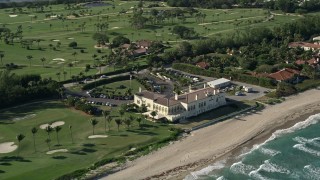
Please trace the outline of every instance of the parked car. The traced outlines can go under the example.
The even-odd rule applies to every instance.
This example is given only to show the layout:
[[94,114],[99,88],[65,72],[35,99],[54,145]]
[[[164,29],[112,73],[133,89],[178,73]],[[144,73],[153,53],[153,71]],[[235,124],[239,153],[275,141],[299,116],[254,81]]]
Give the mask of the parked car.
[[105,75],[100,76],[101,80],[103,78],[107,78],[107,76]]
[[240,96],[244,95],[241,91],[237,91],[235,94],[236,96]]

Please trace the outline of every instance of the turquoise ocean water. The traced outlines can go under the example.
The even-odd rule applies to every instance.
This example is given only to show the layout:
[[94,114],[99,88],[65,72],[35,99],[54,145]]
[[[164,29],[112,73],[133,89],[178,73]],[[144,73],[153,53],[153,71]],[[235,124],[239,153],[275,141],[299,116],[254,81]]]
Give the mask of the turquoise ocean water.
[[291,128],[279,130],[272,134],[272,136],[262,144],[256,145],[251,149],[247,150],[239,156],[232,159],[232,163],[226,164],[231,160],[222,160],[206,167],[198,171],[192,172],[183,179],[188,180],[193,180],[197,179],[210,180],[214,179],[223,180],[246,179],[267,180],[271,179],[288,180],[294,179],[299,180],[320,180],[320,114],[316,114],[303,121],[296,124]]

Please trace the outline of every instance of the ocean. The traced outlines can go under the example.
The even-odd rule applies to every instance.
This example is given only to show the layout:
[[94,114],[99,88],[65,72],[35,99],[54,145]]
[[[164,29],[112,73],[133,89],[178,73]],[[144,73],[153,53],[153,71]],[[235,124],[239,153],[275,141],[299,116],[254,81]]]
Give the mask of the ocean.
[[197,179],[206,180],[211,180],[215,179],[220,180],[245,180],[249,179],[266,180],[272,179],[281,180],[293,179],[298,180],[320,180],[320,114],[310,116],[306,121],[302,121],[287,129],[278,130],[268,139],[263,143],[255,146],[251,149],[244,149],[238,156],[216,162],[198,171],[192,172],[183,179],[185,180],[193,180]]

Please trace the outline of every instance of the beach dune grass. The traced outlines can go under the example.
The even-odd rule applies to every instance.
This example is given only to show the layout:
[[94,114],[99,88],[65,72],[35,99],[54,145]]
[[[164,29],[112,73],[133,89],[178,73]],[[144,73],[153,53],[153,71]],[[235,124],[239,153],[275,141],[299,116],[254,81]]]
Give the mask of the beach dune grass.
[[[107,132],[108,138],[87,139],[92,133],[91,125],[89,122],[90,116],[76,110],[67,108],[59,102],[53,101],[48,102],[38,103],[11,109],[0,112],[0,128],[1,134],[0,143],[10,141],[15,142],[15,136],[20,133],[24,134],[26,137],[21,143],[20,159],[16,159],[16,151],[0,155],[0,161],[10,163],[10,166],[1,166],[1,170],[6,172],[1,174],[1,179],[22,179],[26,177],[33,179],[53,179],[65,174],[79,169],[86,168],[100,159],[118,156],[126,152],[132,148],[156,142],[170,136],[169,127],[166,125],[161,125],[150,122],[146,122],[148,126],[146,126],[141,130],[136,122],[133,122],[131,129],[133,131],[127,131],[125,127],[120,127],[120,132],[117,132],[116,125],[113,120],[111,127],[111,131]],[[59,133],[60,142],[61,146],[57,146],[57,141],[54,131],[51,135],[51,150],[60,149],[66,149],[69,151],[62,154],[47,155],[48,147],[44,140],[48,137],[46,132],[40,129],[36,135],[36,145],[37,153],[34,152],[33,141],[31,130],[32,127],[38,127],[42,124],[55,122],[56,121],[64,121],[65,125],[61,126],[62,130]],[[102,117],[97,117],[100,122],[94,130],[99,134],[105,134],[103,121]],[[11,120],[17,117],[24,117],[29,114],[36,114],[36,116],[30,116],[30,118],[15,122]],[[72,144],[68,125],[72,125],[74,144]],[[65,158],[53,158],[58,155],[63,155]],[[115,112],[111,116],[118,116]],[[87,144],[93,144],[89,148]]]

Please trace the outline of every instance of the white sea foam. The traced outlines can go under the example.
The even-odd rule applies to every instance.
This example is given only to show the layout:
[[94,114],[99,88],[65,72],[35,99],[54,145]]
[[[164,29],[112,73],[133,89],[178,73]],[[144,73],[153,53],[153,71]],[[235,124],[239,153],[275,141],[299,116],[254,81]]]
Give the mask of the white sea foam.
[[226,160],[221,160],[223,161],[219,161],[202,169],[198,171],[192,172],[183,179],[186,180],[193,180],[198,179],[202,176],[208,175],[208,174],[214,170],[222,169],[225,166]]
[[282,152],[273,149],[262,147],[258,149],[260,150],[259,151],[264,154],[271,156],[274,156]]
[[244,163],[241,162],[243,161],[238,161],[240,162],[237,162],[231,165],[230,169],[231,171],[232,172],[236,174],[242,174],[247,175],[247,174],[255,169],[253,166],[244,164]]
[[266,177],[265,177],[260,174],[261,171],[269,172],[273,172],[285,174],[290,174],[291,172],[287,169],[281,166],[274,163],[271,163],[270,160],[265,160],[263,164],[260,165],[258,169],[254,170],[249,173],[249,176],[254,178],[257,179],[271,179]]
[[217,180],[227,180],[225,177],[221,176],[216,179]]
[[305,144],[296,144],[292,147],[302,151],[312,155],[320,157],[320,151],[315,150],[311,148],[305,146]]
[[240,155],[240,157],[242,157],[253,152],[254,151],[258,149],[267,143],[273,140],[286,134],[292,133],[298,130],[303,129],[311,125],[318,123],[320,120],[320,114],[316,114],[311,116],[307,119],[304,121],[296,123],[295,125],[289,128],[285,129],[278,130],[272,134],[270,138],[268,139],[263,143],[258,145],[254,145],[252,149],[250,151]]
[[319,140],[320,142],[320,137],[309,139],[302,137],[298,137],[300,136],[293,138],[293,140],[301,144],[310,144],[317,147],[320,147],[320,143]]
[[319,167],[315,167],[311,165],[306,165],[303,170],[307,173],[307,177],[306,178],[313,180],[319,179],[320,175],[320,169]]
[[270,162],[270,160],[266,160],[266,162],[265,160],[263,165],[262,163],[261,169],[268,172],[274,172],[286,174],[290,174],[290,171],[287,169],[281,166]]

